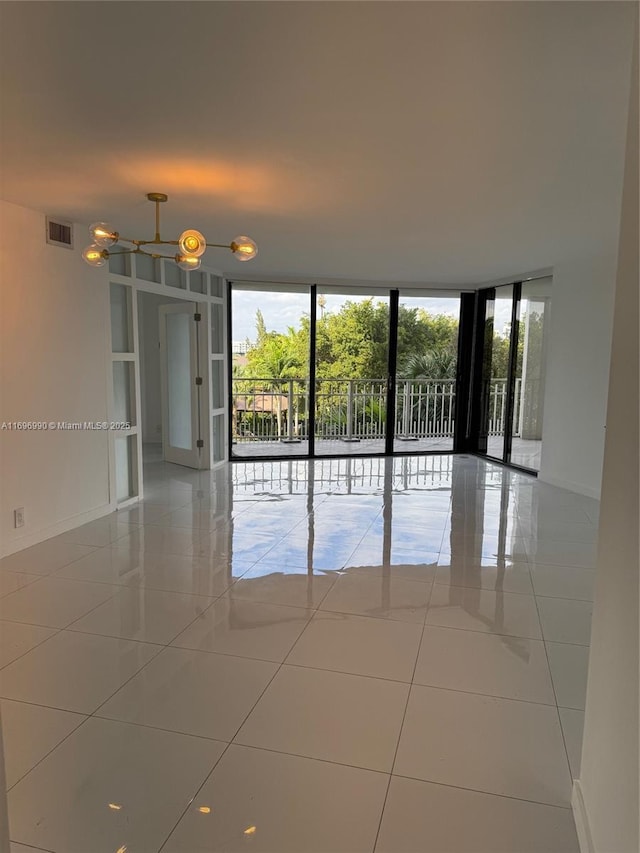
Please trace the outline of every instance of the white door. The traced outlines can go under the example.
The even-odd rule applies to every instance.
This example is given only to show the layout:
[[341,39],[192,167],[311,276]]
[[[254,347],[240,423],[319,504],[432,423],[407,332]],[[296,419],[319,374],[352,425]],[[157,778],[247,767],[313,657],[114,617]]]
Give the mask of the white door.
[[199,336],[200,318],[199,307],[195,302],[159,306],[161,382],[162,396],[162,431],[163,457],[165,461],[200,469],[203,453],[203,444],[201,432],[201,401],[202,379],[199,370]]

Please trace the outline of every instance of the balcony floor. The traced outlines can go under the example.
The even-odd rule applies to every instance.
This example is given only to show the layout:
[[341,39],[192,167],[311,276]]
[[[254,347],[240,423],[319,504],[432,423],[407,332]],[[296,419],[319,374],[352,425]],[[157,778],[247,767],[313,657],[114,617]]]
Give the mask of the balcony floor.
[[[244,441],[233,445],[233,457],[250,458],[260,456],[286,457],[293,456],[304,456],[308,454],[308,442],[305,440],[298,443],[288,443],[284,441]],[[335,455],[339,456],[354,455],[369,455],[385,452],[385,439],[365,439],[351,442],[340,439],[316,439],[316,455]],[[397,438],[394,443],[394,452],[418,453],[432,451],[451,451],[453,442],[451,436],[442,438],[422,439],[404,441]]]
[[[233,457],[246,459],[267,456],[272,457],[305,457],[308,453],[308,442],[305,440],[298,443],[290,443],[279,441],[244,441],[233,445]],[[367,439],[356,442],[349,442],[338,439],[316,439],[316,456],[348,456],[353,455],[364,456],[384,452],[385,444],[383,439]],[[394,449],[395,453],[420,453],[452,450],[453,441],[451,437],[410,440],[394,439]],[[513,438],[512,463],[539,471],[542,441]],[[502,438],[490,437],[488,445],[488,455],[499,457],[502,452]]]

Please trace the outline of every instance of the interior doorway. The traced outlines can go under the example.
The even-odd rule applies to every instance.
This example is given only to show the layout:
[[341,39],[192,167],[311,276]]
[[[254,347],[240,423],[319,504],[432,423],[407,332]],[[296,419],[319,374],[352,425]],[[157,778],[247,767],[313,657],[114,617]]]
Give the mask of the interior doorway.
[[206,321],[206,314],[196,302],[177,299],[149,292],[138,291],[138,329],[141,387],[141,416],[143,457],[144,461],[162,461],[198,469],[207,466],[204,461],[204,445],[206,404],[203,398],[203,376],[204,369],[202,323]]

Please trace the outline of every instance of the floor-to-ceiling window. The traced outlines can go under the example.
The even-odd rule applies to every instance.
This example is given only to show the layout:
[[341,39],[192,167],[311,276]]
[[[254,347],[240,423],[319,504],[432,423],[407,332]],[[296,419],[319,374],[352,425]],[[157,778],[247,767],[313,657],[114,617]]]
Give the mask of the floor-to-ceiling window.
[[399,295],[397,347],[394,452],[453,451],[456,411],[456,390],[460,303],[460,294],[437,293],[402,289]]
[[234,284],[231,290],[231,323],[230,436],[232,457],[287,456],[304,456],[308,454],[309,414],[310,287],[302,285],[271,284],[267,287],[247,284]]
[[365,455],[385,453],[388,422],[390,299],[389,290],[377,292],[358,290],[340,291],[335,288],[318,287],[316,303],[315,455]]
[[[548,278],[496,287],[473,294],[445,291],[381,288],[371,289],[265,283],[232,284],[229,302],[231,316],[230,437],[233,457],[343,456],[476,450],[494,459],[537,471],[540,463],[547,318],[551,282]],[[474,310],[478,321],[475,337],[472,331]]]
[[480,410],[478,430],[478,450],[494,459],[536,471],[541,467],[543,406],[548,332],[548,313],[551,294],[551,277],[544,278],[496,287],[483,292],[478,304],[482,319],[483,348],[477,352],[476,357],[482,359],[481,393],[477,404]]
[[509,431],[507,425],[509,394],[510,346],[513,313],[514,285],[496,288],[494,298],[487,301],[487,311],[486,334],[490,336],[491,357],[488,363],[490,372],[485,381],[485,392],[488,396],[486,409],[488,417],[488,426],[487,455],[500,459],[504,458]]
[[539,471],[541,458],[544,391],[548,342],[548,311],[551,294],[551,278],[522,283],[518,319],[518,350],[516,366],[512,423],[512,442],[510,462]]

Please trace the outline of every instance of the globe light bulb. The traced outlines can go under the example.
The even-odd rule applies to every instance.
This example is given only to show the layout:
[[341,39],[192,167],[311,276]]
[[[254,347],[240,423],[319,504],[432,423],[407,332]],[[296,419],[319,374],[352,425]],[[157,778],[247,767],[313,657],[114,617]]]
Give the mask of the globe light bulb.
[[197,258],[202,256],[206,249],[206,239],[198,230],[190,229],[183,232],[180,236],[178,242],[178,246],[182,255],[191,256]]
[[258,251],[256,243],[250,238],[246,236],[238,236],[231,242],[231,249],[238,261],[248,261],[252,259],[257,255]]
[[99,246],[106,247],[114,245],[117,241],[119,235],[114,230],[110,224],[105,222],[99,222],[92,224],[89,228],[89,233],[93,243]]
[[108,257],[108,252],[100,246],[94,243],[84,249],[82,256],[86,263],[93,267],[101,267],[106,264]]
[[201,260],[199,257],[195,257],[191,255],[184,255],[176,254],[175,260],[179,268],[186,271],[190,271],[197,270],[201,264]]

